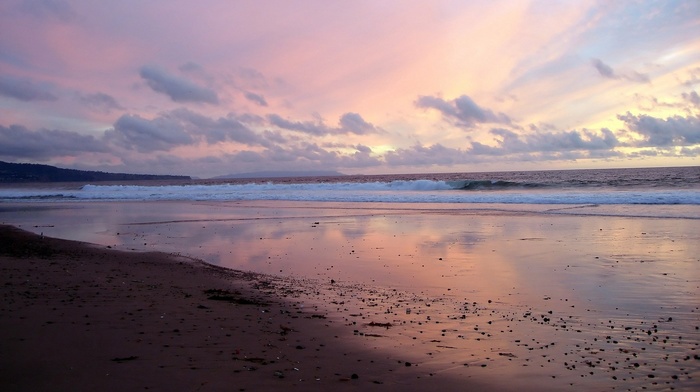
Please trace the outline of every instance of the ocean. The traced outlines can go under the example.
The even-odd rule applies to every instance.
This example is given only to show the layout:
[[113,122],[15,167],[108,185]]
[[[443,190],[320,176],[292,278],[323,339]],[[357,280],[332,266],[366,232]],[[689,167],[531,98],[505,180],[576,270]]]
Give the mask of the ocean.
[[387,175],[357,175],[330,177],[310,177],[259,179],[202,180],[176,182],[148,181],[125,183],[6,185],[0,186],[0,201],[146,201],[161,200],[184,201],[208,201],[278,200],[322,202],[427,203],[493,204],[606,205],[700,205],[700,167],[675,167],[667,168],[543,171],[525,171],[478,173],[454,173]]

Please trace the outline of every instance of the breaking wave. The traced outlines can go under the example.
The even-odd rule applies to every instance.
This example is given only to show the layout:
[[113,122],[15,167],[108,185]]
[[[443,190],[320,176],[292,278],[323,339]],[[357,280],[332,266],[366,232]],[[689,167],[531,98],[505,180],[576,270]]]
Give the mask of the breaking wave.
[[0,200],[10,201],[95,200],[113,201],[128,200],[190,200],[195,201],[279,200],[302,201],[431,203],[496,203],[519,204],[675,204],[700,205],[700,192],[696,189],[624,188],[614,187],[555,186],[541,182],[528,182],[493,180],[436,180],[418,179],[406,180],[354,182],[260,183],[227,183],[205,184],[163,185],[86,185],[76,189],[0,189]]

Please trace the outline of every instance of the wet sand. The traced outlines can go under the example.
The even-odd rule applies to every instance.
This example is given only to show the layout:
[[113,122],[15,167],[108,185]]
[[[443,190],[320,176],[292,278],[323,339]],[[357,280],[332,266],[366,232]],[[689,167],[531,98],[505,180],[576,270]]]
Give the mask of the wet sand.
[[122,252],[93,245],[38,236],[6,226],[0,226],[0,267],[2,276],[0,322],[3,338],[0,344],[0,383],[3,391],[148,390],[256,391],[262,390],[423,390],[433,385],[456,385],[446,377],[437,381],[416,364],[409,363],[415,356],[396,357],[380,352],[367,342],[371,331],[378,336],[391,327],[382,324],[374,326],[369,318],[353,327],[368,332],[361,335],[323,310],[298,304],[298,299],[306,295],[319,295],[315,284],[294,282],[269,276],[226,270],[194,260],[161,253]]
[[[696,220],[556,216],[525,212],[466,212],[399,209],[310,209],[304,206],[171,204],[173,214],[156,211],[153,204],[109,204],[83,210],[57,209],[54,217],[32,211],[22,219],[0,218],[36,232],[61,233],[63,237],[102,242],[98,247],[25,236],[2,245],[3,306],[0,323],[7,336],[1,383],[18,386],[15,390],[72,389],[77,385],[92,389],[280,390],[369,390],[693,390],[700,387],[700,277]],[[150,248],[184,254],[226,267],[259,271],[267,274],[238,272],[180,256],[144,252]],[[69,223],[89,221],[89,228],[73,232]],[[101,211],[102,221],[94,222],[90,211]],[[3,250],[22,243],[19,252]],[[13,238],[5,230],[0,238]]]

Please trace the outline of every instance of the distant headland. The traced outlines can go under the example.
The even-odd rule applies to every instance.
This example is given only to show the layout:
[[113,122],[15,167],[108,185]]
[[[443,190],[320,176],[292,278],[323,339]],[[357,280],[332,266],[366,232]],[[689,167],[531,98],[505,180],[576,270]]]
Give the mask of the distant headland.
[[305,177],[315,177],[338,176],[345,176],[345,174],[335,171],[258,171],[256,172],[251,172],[232,174],[214,177],[212,179],[235,179],[258,178]]
[[191,180],[190,176],[164,175],[133,174],[121,173],[110,173],[98,171],[87,171],[71,169],[64,169],[49,165],[22,163],[11,163],[0,161],[0,183],[18,183],[41,182],[77,182],[118,181],[153,180]]

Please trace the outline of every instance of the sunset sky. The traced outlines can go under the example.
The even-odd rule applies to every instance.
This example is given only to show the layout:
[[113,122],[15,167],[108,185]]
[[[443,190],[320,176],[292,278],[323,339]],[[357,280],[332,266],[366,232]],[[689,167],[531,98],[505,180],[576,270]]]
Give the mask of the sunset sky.
[[69,168],[137,173],[182,174],[201,177],[265,170],[335,170],[349,174],[399,173],[700,165],[700,1],[524,1],[375,1],[315,1],[143,0],[123,1],[4,0],[0,4],[0,161],[50,164]]

